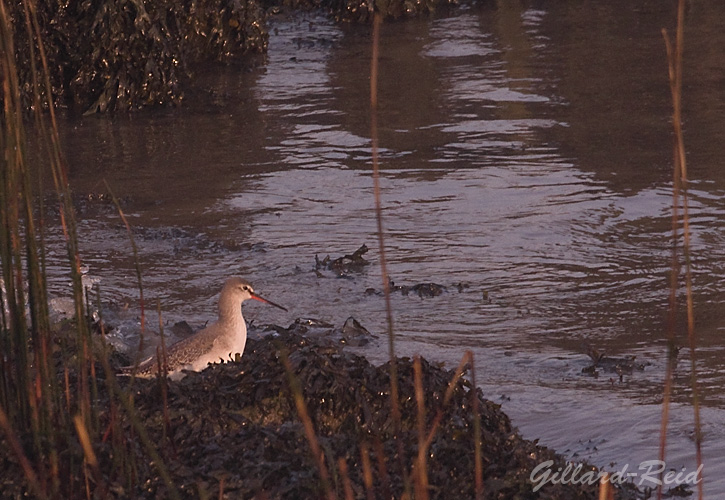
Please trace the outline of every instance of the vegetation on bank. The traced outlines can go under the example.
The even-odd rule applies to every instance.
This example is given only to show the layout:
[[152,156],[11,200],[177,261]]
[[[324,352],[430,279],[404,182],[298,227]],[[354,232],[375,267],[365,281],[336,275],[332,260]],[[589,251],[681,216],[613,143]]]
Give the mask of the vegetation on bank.
[[393,18],[431,12],[441,5],[455,0],[297,0],[89,0],[75,3],[53,0],[46,2],[10,2],[8,14],[13,29],[22,102],[26,110],[33,104],[31,58],[38,56],[30,48],[26,26],[26,6],[37,11],[37,31],[45,46],[50,81],[55,104],[86,113],[132,110],[148,106],[178,104],[183,98],[184,88],[192,78],[195,66],[202,63],[233,61],[243,55],[266,52],[268,39],[266,22],[269,15],[283,8],[324,10],[340,21],[370,22],[374,6],[384,17]]
[[[103,339],[102,323],[86,322],[93,297],[86,296],[82,287],[74,210],[54,117],[54,96],[92,111],[128,108],[177,100],[178,74],[164,73],[157,60],[187,69],[165,42],[172,32],[179,39],[182,20],[143,0],[80,3],[77,9],[94,14],[83,23],[62,16],[71,8],[59,3],[41,8],[26,0],[10,7],[0,0],[0,78],[3,84],[0,144],[0,260],[2,267],[0,357],[0,493],[6,497],[63,498],[194,497],[255,495],[259,498],[310,497],[421,498],[595,498],[595,488],[550,484],[535,492],[530,473],[536,465],[551,460],[555,470],[564,460],[545,448],[521,439],[497,406],[482,399],[472,371],[470,383],[461,377],[472,360],[467,353],[457,371],[449,373],[422,360],[395,359],[391,333],[391,364],[378,369],[358,357],[325,348],[290,334],[251,344],[241,363],[228,363],[170,384],[167,380],[119,382]],[[53,178],[66,246],[77,319],[64,331],[50,327],[43,241],[44,209],[25,158],[25,110],[35,111],[36,129]],[[199,43],[222,59],[264,47],[252,44],[245,50],[208,35],[242,27],[231,15],[215,30],[202,22],[194,28]],[[101,37],[100,60],[91,64],[72,57],[69,46],[84,46],[84,35]],[[681,192],[687,222],[687,186],[683,160],[676,160],[675,209]],[[150,75],[164,75],[174,91],[153,85]],[[176,43],[196,62],[192,41]],[[696,387],[693,331],[691,336],[693,391]],[[123,55],[146,53],[146,65]],[[637,497],[638,492],[621,488],[619,498]],[[700,429],[696,419],[695,435],[699,459]],[[90,82],[98,94],[78,90]],[[679,218],[674,210],[673,231],[676,240]],[[42,45],[34,42],[46,36],[56,36]],[[52,32],[58,23],[71,30]],[[673,85],[673,94],[679,96],[679,85]],[[142,99],[128,89],[141,90]],[[152,20],[163,20],[159,29]],[[118,43],[129,51],[121,54]]]
[[[242,360],[218,365],[175,382],[166,380],[118,380],[125,387],[114,395],[116,380],[109,380],[101,362],[93,363],[95,389],[91,403],[93,418],[88,429],[78,417],[73,419],[78,435],[58,443],[60,456],[57,488],[53,488],[53,474],[32,451],[26,455],[44,488],[35,495],[62,498],[252,498],[407,498],[466,498],[597,499],[598,483],[548,482],[536,491],[531,471],[550,460],[552,472],[566,467],[565,459],[548,449],[521,438],[499,406],[487,400],[463,374],[470,373],[472,359],[466,354],[458,370],[447,370],[421,359],[398,359],[400,399],[400,430],[396,425],[390,402],[390,366],[374,367],[364,358],[278,328],[276,333],[259,340],[250,339]],[[33,492],[16,454],[0,457],[0,486],[5,497],[18,498]],[[627,485],[616,490],[619,499],[644,498],[635,488]],[[74,369],[67,372],[70,390],[77,390],[82,380]],[[132,419],[119,402],[128,393],[133,397]],[[145,439],[157,449],[158,459],[149,456]],[[140,437],[133,421],[143,422],[146,438]],[[590,471],[597,478],[597,469],[584,465],[583,474]],[[297,396],[304,398],[304,413],[297,406]],[[477,470],[480,475],[480,492],[477,488]],[[54,349],[56,359],[60,359],[59,348]]]

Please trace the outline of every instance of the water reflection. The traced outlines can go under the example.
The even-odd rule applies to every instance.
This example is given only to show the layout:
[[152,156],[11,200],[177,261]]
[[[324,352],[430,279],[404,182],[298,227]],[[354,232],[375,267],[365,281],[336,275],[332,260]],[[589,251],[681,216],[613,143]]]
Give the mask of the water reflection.
[[[397,284],[436,282],[448,287],[448,292],[433,299],[395,294],[393,304],[401,354],[419,353],[455,365],[465,347],[475,350],[488,395],[507,394],[504,406],[527,434],[569,451],[599,432],[608,436],[590,456],[599,463],[655,457],[651,439],[657,425],[637,426],[644,419],[658,421],[665,347],[663,340],[670,266],[671,188],[668,93],[660,28],[671,21],[669,9],[597,6],[587,9],[565,2],[537,10],[514,6],[469,8],[449,17],[384,25],[381,51],[380,136],[384,160],[382,185],[390,274]],[[127,119],[89,118],[63,126],[75,187],[81,193],[94,191],[104,176],[126,200],[125,209],[137,227],[147,297],[160,297],[166,319],[190,319],[198,325],[213,317],[219,285],[228,274],[247,275],[260,291],[291,309],[289,316],[251,307],[244,314],[256,322],[290,323],[296,316],[311,316],[340,325],[351,314],[373,332],[384,332],[383,300],[366,289],[381,289],[377,266],[351,279],[319,278],[314,271],[315,254],[339,256],[368,243],[371,259],[377,262],[370,165],[368,92],[369,28],[337,25],[315,16],[304,19],[276,19],[267,64],[244,73],[233,67],[201,78],[196,103],[185,109],[155,112]],[[707,419],[722,424],[723,350],[723,196],[725,189],[715,131],[722,129],[722,96],[713,91],[713,74],[702,70],[703,85],[687,89],[690,131],[695,178],[690,191],[695,302],[701,346],[699,356]],[[81,226],[85,262],[101,280],[105,295],[134,311],[135,284],[128,240],[112,208],[90,205]],[[633,354],[650,365],[622,381],[585,377],[580,371],[588,365],[584,341],[613,355]],[[684,349],[678,365],[673,456],[689,465],[687,355]],[[723,35],[693,21],[687,34],[698,48]],[[710,423],[705,456],[723,455],[721,429]],[[722,7],[710,5],[696,8],[695,19],[721,16]],[[364,352],[375,360],[386,358],[383,341]],[[60,268],[52,268],[54,293],[64,294]],[[700,52],[693,59],[716,67],[718,63]],[[626,451],[645,434],[649,438],[630,455]],[[725,486],[713,481],[710,487],[724,493]]]

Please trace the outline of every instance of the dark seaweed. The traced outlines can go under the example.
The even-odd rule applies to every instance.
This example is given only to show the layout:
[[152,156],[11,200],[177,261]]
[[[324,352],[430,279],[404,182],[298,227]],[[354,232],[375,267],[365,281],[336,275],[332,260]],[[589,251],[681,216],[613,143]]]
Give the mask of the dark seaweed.
[[[370,450],[371,464],[378,464],[378,453],[387,470],[388,482],[375,475],[375,498],[383,498],[387,487],[397,499],[403,494],[402,462],[409,469],[417,453],[417,413],[413,381],[413,362],[407,358],[398,359],[402,421],[398,438],[403,446],[397,446],[389,393],[389,366],[374,367],[367,359],[292,333],[273,334],[260,340],[250,339],[241,361],[221,364],[168,383],[168,425],[165,417],[161,383],[157,380],[136,380],[134,387],[134,398],[138,416],[159,448],[177,487],[189,498],[198,498],[203,491],[215,497],[221,486],[226,498],[320,498],[320,479],[291,395],[286,373],[280,360],[280,348],[286,350],[292,369],[303,391],[309,413],[341,497],[342,489],[334,465],[340,457],[346,461],[356,497],[364,496],[361,457],[361,445]],[[580,499],[597,497],[597,486],[549,484],[535,493],[530,478],[532,469],[545,460],[554,460],[553,470],[566,465],[564,459],[548,449],[521,438],[499,406],[483,398],[482,392],[465,379],[456,386],[449,404],[443,409],[441,425],[431,444],[427,467],[431,499],[474,498],[474,466],[472,394],[477,398],[481,428],[485,498]],[[166,496],[165,486],[144,454],[130,425],[122,416],[122,435],[114,435],[110,425],[104,441],[95,446],[109,495],[115,498],[158,498]],[[453,373],[422,359],[422,378],[427,410],[427,429],[439,410]],[[28,490],[14,455],[0,454],[0,473],[3,496],[20,497]],[[108,440],[124,440],[131,457],[135,457],[135,485],[130,488],[122,473],[112,466],[114,460]],[[83,472],[79,466],[69,472],[72,491],[85,492]],[[64,459],[80,465],[83,454],[78,444],[70,442]],[[617,498],[641,498],[641,494],[626,485],[617,492]],[[107,395],[100,394],[99,408],[107,407]],[[102,421],[112,418],[107,410],[101,413]],[[0,438],[0,450],[6,446]]]
[[[138,109],[145,106],[179,103],[183,96],[180,83],[190,77],[195,64],[210,61],[226,61],[247,53],[266,51],[268,35],[264,27],[264,12],[254,0],[210,0],[202,2],[190,0],[85,0],[80,2],[37,2],[39,28],[48,57],[48,67],[54,96],[58,104],[69,106],[85,112]],[[11,13],[16,36],[17,58],[25,100],[29,106],[32,93],[29,51],[22,2],[16,2]]]
[[[340,21],[371,22],[374,4],[369,0],[88,0],[77,1],[50,0],[35,3],[40,36],[45,48],[54,103],[85,113],[131,110],[149,106],[179,104],[197,66],[210,62],[229,62],[246,54],[266,52],[268,43],[266,16],[283,8],[322,9]],[[27,109],[31,108],[33,91],[29,39],[37,39],[28,35],[23,2],[11,2],[10,13],[15,35],[16,56],[24,102]],[[455,0],[379,0],[374,6],[386,19],[430,13],[442,5],[455,4]],[[36,50],[36,68],[42,67]]]
[[351,254],[347,254],[343,256],[333,259],[328,254],[324,259],[320,260],[315,254],[315,270],[319,273],[320,269],[332,271],[341,277],[346,277],[352,273],[360,273],[371,263],[362,256],[370,249],[364,244]]

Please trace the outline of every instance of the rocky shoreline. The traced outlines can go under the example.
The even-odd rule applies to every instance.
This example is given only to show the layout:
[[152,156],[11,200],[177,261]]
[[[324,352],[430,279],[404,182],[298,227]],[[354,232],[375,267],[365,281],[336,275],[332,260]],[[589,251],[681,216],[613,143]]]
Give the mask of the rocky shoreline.
[[[374,367],[367,359],[292,333],[276,333],[257,340],[250,339],[244,356],[239,362],[218,365],[162,387],[159,381],[138,381],[134,387],[136,407],[151,436],[162,449],[175,484],[184,492],[223,491],[225,498],[322,498],[321,480],[289,387],[288,376],[279,357],[282,349],[299,383],[338,498],[344,496],[338,461],[344,459],[355,499],[371,494],[375,498],[401,497],[418,449],[418,436],[413,361],[404,357],[397,362],[400,385],[401,430],[396,436],[390,400],[389,366]],[[449,403],[444,406],[443,397],[455,373],[421,359],[422,378],[426,409],[426,429],[430,429],[437,413],[442,410],[440,427],[430,445],[427,463],[430,498],[474,498],[475,479],[472,386],[465,377],[457,383]],[[551,450],[521,438],[505,413],[476,390],[481,428],[484,498],[596,499],[598,485],[576,484],[547,484],[534,493],[532,470],[549,460],[553,471],[566,466],[566,461]],[[165,487],[150,466],[139,473],[146,497],[166,496]],[[365,484],[363,449],[375,471],[370,494]],[[617,491],[617,498],[639,498],[641,493],[628,486]],[[162,390],[167,391],[165,412]],[[594,471],[594,467],[584,465],[584,471]]]
[[[159,454],[171,482],[183,498],[221,498],[292,499],[325,497],[324,484],[290,386],[290,372],[300,388],[315,437],[323,454],[330,492],[338,498],[404,498],[412,489],[411,471],[418,453],[420,433],[413,359],[397,359],[401,419],[398,433],[391,406],[389,363],[377,367],[333,342],[309,338],[279,327],[261,339],[249,339],[244,356],[238,361],[215,365],[201,372],[188,374],[182,380],[117,378],[117,382],[134,401],[135,415]],[[483,499],[592,499],[598,496],[598,485],[583,481],[534,483],[532,471],[543,465],[552,472],[565,469],[568,461],[551,450],[521,437],[498,405],[485,399],[480,389],[474,390],[466,374],[457,380],[455,373],[421,358],[420,367],[426,434],[439,423],[428,448],[426,463],[429,498],[475,498],[474,396],[477,400],[480,428]],[[96,492],[105,498],[172,498],[172,494],[127,414],[107,393],[101,363],[96,363],[100,439],[93,442],[99,464],[92,475]],[[14,455],[0,456],[1,498],[19,498],[30,493],[20,465]],[[64,453],[71,479],[69,489],[80,493],[87,486],[82,449],[71,441]],[[616,499],[647,498],[628,483],[617,487]],[[578,477],[596,477],[597,469],[583,463]],[[456,381],[447,404],[443,398],[452,380]],[[112,364],[123,364],[122,355],[113,354]],[[282,359],[288,359],[289,374]]]

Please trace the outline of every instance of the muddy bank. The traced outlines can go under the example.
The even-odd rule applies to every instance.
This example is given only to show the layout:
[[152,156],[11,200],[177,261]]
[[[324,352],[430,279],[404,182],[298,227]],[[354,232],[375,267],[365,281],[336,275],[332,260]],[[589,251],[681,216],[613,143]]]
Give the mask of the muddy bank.
[[[374,498],[401,497],[404,487],[403,463],[408,475],[418,450],[417,414],[412,361],[406,358],[398,360],[401,399],[402,429],[397,442],[394,438],[394,422],[390,406],[388,366],[374,367],[364,358],[343,351],[338,347],[284,332],[249,341],[241,362],[218,365],[166,385],[157,380],[118,379],[123,386],[131,385],[137,412],[162,456],[173,481],[184,497],[194,498],[223,491],[224,498],[320,498],[322,493],[320,477],[291,394],[287,374],[280,360],[280,349],[284,349],[301,388],[330,473],[332,487],[340,498],[344,497],[343,478],[337,464],[344,459],[355,498],[366,496],[362,455],[366,454],[373,471],[372,494]],[[529,476],[534,467],[551,459],[553,471],[566,462],[552,451],[520,437],[498,405],[484,399],[480,389],[475,391],[480,413],[485,498],[524,498],[565,499],[596,498],[596,486],[548,484],[535,493]],[[473,498],[474,492],[473,388],[465,378],[457,384],[448,405],[443,408],[441,424],[429,448],[428,477],[431,498]],[[93,487],[115,498],[166,498],[170,493],[140,443],[126,416],[120,416],[121,426],[112,425],[107,399],[101,392],[102,420],[109,424],[101,444],[96,445],[102,476]],[[422,376],[426,409],[426,430],[430,430],[454,372],[422,360]],[[10,457],[0,460],[3,496],[23,495],[25,484],[10,478],[23,478],[16,461]],[[107,443],[121,440],[134,464],[133,468],[113,466],[118,460]],[[82,455],[77,443],[67,450],[69,460],[82,464]],[[73,489],[83,492],[81,467],[75,468]],[[639,498],[634,489],[620,490],[616,498]]]

